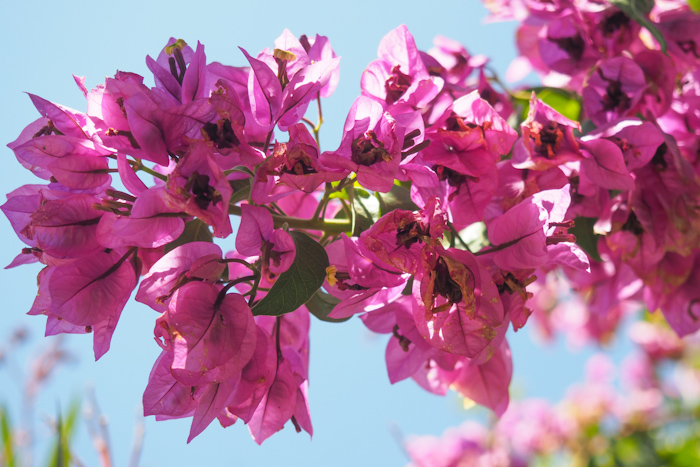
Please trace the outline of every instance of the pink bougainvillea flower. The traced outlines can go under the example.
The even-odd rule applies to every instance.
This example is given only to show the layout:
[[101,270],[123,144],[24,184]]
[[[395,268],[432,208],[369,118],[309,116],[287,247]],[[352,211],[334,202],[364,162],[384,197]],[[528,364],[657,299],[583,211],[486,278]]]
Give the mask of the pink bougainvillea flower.
[[44,135],[32,139],[21,145],[12,147],[17,159],[37,175],[47,179],[52,178],[66,187],[75,190],[85,190],[105,186],[111,182],[111,177],[108,172],[108,163],[105,157],[113,152],[87,139],[59,135]]
[[131,261],[133,249],[121,251],[98,252],[85,256],[65,265],[57,266],[49,283],[49,291],[51,298],[51,307],[49,312],[74,324],[84,326],[94,325],[112,316],[118,317],[137,281],[137,275]]
[[489,408],[499,417],[503,415],[509,404],[509,386],[512,378],[513,366],[510,349],[506,340],[503,340],[493,356],[487,361],[479,365],[470,364],[464,365],[458,375],[452,383],[452,387],[463,396]]
[[308,385],[309,328],[310,322],[309,313],[303,308],[292,313],[286,314],[279,318],[268,316],[257,317],[259,327],[271,336],[275,336],[277,349],[275,353],[276,370],[273,375],[274,379],[266,385],[264,394],[248,423],[249,430],[255,441],[259,444],[282,428],[290,418],[297,432],[303,429],[312,435],[313,431],[309,414],[307,389]]
[[283,131],[300,120],[306,111],[310,101],[318,97],[318,93],[327,85],[339,64],[339,58],[325,58],[312,63],[302,44],[286,29],[275,42],[275,49],[271,52],[266,49],[254,58],[241,48],[251,66],[248,86],[249,98],[253,115],[259,124],[271,130],[276,124]]
[[584,25],[574,12],[570,10],[548,24],[541,32],[539,43],[539,53],[544,63],[553,71],[568,75],[574,75],[586,71],[598,61],[600,55],[591,42],[590,37],[586,34]]
[[203,44],[197,42],[196,52],[181,39],[170,38],[167,44],[154,61],[149,55],[146,60],[147,65],[154,76],[156,84],[154,91],[169,95],[179,103],[184,103],[209,97],[210,85],[206,68],[206,57]]
[[249,423],[260,402],[267,392],[274,379],[277,367],[277,355],[275,343],[271,335],[258,324],[255,353],[247,365],[243,368],[239,382],[235,393],[227,406],[227,411],[236,417],[242,419],[245,423]]
[[8,219],[13,229],[20,240],[31,247],[37,246],[36,240],[29,238],[22,233],[23,229],[32,221],[32,214],[40,207],[42,200],[41,190],[46,188],[45,185],[40,185],[25,185],[12,191],[6,195],[8,201],[0,207],[0,208]]
[[513,106],[508,95],[493,88],[490,83],[484,71],[483,65],[479,70],[479,81],[477,86],[477,90],[481,98],[485,100],[506,122],[513,112]]
[[504,321],[504,310],[498,295],[498,291],[490,275],[470,252],[454,249],[446,250],[439,246],[422,250],[423,264],[414,281],[413,292],[413,314],[418,331],[428,343],[441,350],[472,358],[479,354],[497,335],[496,328]]
[[[312,40],[305,35],[300,36],[300,42],[312,63],[327,60],[338,58],[330,43],[330,40],[325,36],[321,36],[317,34]],[[340,76],[340,70],[337,66],[331,73],[328,83],[321,89],[320,96],[324,98],[330,97],[335,90],[339,82]]]
[[635,182],[626,166],[624,157],[620,147],[612,141],[604,139],[589,139],[580,141],[580,149],[585,158],[580,163],[580,181],[578,189],[578,194],[586,194],[590,193],[586,186],[591,184],[609,190],[627,191],[634,188]]
[[584,108],[588,117],[598,126],[635,114],[638,110],[638,105],[647,86],[643,70],[631,59],[623,56],[600,61],[589,77],[582,93]]
[[611,203],[601,215],[595,226],[595,231],[599,233],[605,233],[605,242],[614,255],[619,255],[625,263],[631,267],[638,276],[646,281],[652,280],[659,272],[659,263],[665,255],[667,238],[666,233],[669,227],[669,217],[668,213],[660,201],[651,190],[634,190],[632,197],[619,195],[612,199]]
[[432,199],[420,212],[413,212],[397,209],[383,216],[369,229],[363,232],[360,237],[360,245],[374,254],[386,264],[406,273],[415,274],[421,260],[421,250],[426,245],[438,245],[444,231],[447,227],[445,217],[436,199]]
[[222,252],[220,247],[212,243],[206,242],[189,242],[174,249],[154,263],[142,280],[135,298],[136,300],[149,306],[159,312],[167,311],[170,298],[177,288],[184,284],[194,265],[199,262],[201,258],[210,258],[217,257],[221,259]]
[[569,185],[560,189],[543,191],[531,196],[493,220],[487,225],[489,240],[493,246],[493,261],[501,269],[511,271],[541,267],[550,262],[554,262],[576,268],[589,270],[588,256],[574,243],[575,237],[567,232],[567,228],[572,227],[574,223],[565,221],[564,217],[570,203]]
[[[36,298],[28,314],[33,315],[47,315],[46,336],[64,333],[93,333],[93,348],[96,361],[109,350],[111,339],[123,308],[136,282],[137,278],[132,262],[132,250],[121,257],[114,251],[110,253],[100,253],[68,263],[63,266],[50,266],[43,269],[37,277],[39,288]],[[109,266],[114,258],[120,258],[105,272],[103,267]],[[67,319],[78,321],[91,324],[76,324]],[[104,271],[102,275],[96,276],[95,271]],[[121,260],[126,257],[126,264]]]
[[574,130],[581,131],[580,124],[567,118],[537,98],[533,91],[530,103],[528,117],[521,125],[522,136],[515,144],[513,152],[513,166],[520,169],[533,168],[537,170],[544,170],[571,161],[578,160],[582,158],[577,142],[573,134]]
[[[133,204],[110,202],[108,206],[117,212],[107,212],[100,219],[97,230],[98,241],[105,247],[112,248],[123,246],[137,246],[143,248],[157,248],[173,241],[182,234],[185,224],[182,218],[174,217],[175,212],[166,202],[167,193],[163,187],[153,187],[143,192]],[[124,205],[117,210],[119,204]]]
[[[257,444],[261,444],[266,439],[283,428],[286,423],[296,415],[299,402],[305,407],[306,399],[299,401],[300,388],[305,379],[298,365],[293,365],[294,360],[289,356],[296,356],[294,352],[287,351],[283,358],[278,364],[274,379],[259,404],[248,425],[251,435]],[[299,413],[303,415],[303,408]]]
[[347,117],[340,146],[335,152],[323,152],[321,160],[326,166],[343,171],[346,175],[351,172],[357,173],[358,183],[366,188],[384,193],[390,191],[396,179],[403,180],[407,179],[400,167],[403,157],[402,152],[419,145],[423,140],[423,120],[418,112],[411,112],[393,116],[384,110],[377,101],[360,95],[354,102]]
[[111,338],[123,309],[138,279],[133,260],[134,250],[119,249],[108,252],[97,252],[62,265],[50,266],[41,271],[38,277],[39,289],[36,299],[29,313],[33,315],[42,314],[47,316],[47,335],[62,333],[94,333],[94,357],[98,359],[109,350]]
[[613,6],[588,2],[589,5],[587,9],[582,8],[585,20],[588,25],[588,32],[593,43],[597,49],[602,51],[606,56],[611,57],[620,56],[623,51],[632,49],[633,44],[640,41],[639,37],[640,25],[619,9]]
[[[89,194],[53,193],[49,190],[40,190],[39,208],[30,215],[30,221],[21,229],[20,234],[35,243],[36,247],[52,256],[59,258],[75,258],[91,254],[101,249],[97,234],[98,224],[104,213],[93,208],[93,204],[99,204],[99,199]],[[53,199],[57,194],[62,197]]]
[[95,126],[93,121],[85,114],[61,105],[51,102],[28,92],[29,97],[36,108],[43,117],[49,120],[45,122],[45,128],[37,136],[45,134],[61,134],[70,137],[80,139],[92,139],[95,135]]
[[637,65],[643,70],[647,86],[644,92],[641,105],[644,110],[655,117],[659,117],[667,111],[673,100],[673,94],[676,87],[677,80],[677,76],[681,67],[672,59],[666,54],[658,50],[649,50],[645,48],[633,57]]
[[474,70],[486,64],[488,58],[482,55],[471,55],[461,43],[443,36],[438,35],[433,40],[434,47],[427,52],[433,57],[446,69],[447,75],[446,83],[453,84],[464,85]]
[[232,233],[232,229],[228,212],[228,206],[233,190],[223,172],[212,157],[212,148],[207,143],[196,142],[191,145],[187,154],[182,158],[169,176],[166,184],[167,190],[166,202],[171,208],[197,217],[204,222],[212,226],[214,235],[223,238]]
[[281,229],[275,229],[270,211],[265,207],[242,204],[241,224],[236,237],[236,249],[240,254],[250,256],[261,256],[263,270],[277,275],[289,269],[296,255],[296,247],[289,233]]
[[329,257],[330,266],[327,270],[327,276],[323,286],[326,291],[337,298],[341,299],[340,303],[334,307],[329,316],[335,319],[340,319],[381,307],[392,301],[400,295],[408,279],[407,275],[391,266],[386,265],[370,251],[363,252],[359,245],[359,238],[348,238],[345,234],[341,234],[341,238],[326,247],[326,251]]
[[430,166],[446,167],[458,173],[472,177],[479,177],[495,165],[503,154],[508,154],[518,135],[493,108],[475,91],[456,100],[426,133],[426,138],[432,142],[422,153],[423,160]]
[[304,124],[299,123],[289,127],[289,142],[276,144],[273,152],[256,171],[251,194],[251,199],[254,203],[263,204],[273,202],[298,190],[307,193],[313,193],[321,184],[342,180],[346,175],[345,171],[331,171],[320,162],[318,145]]
[[188,442],[198,435],[217,417],[224,427],[232,425],[239,417],[246,423],[250,422],[253,414],[274,380],[277,369],[277,354],[270,335],[259,326],[255,326],[257,335],[254,354],[243,369],[224,381],[193,386],[180,383],[173,375],[174,353],[164,350],[156,361],[150,375],[148,385],[143,395],[144,415],[155,415],[157,421],[176,418],[193,417],[191,429],[188,438]]
[[379,59],[372,62],[363,73],[361,80],[362,95],[372,98],[381,103],[384,109],[396,104],[405,104],[413,108],[423,108],[438,94],[443,85],[443,79],[436,77],[430,76],[418,52],[414,39],[404,24],[386,35],[380,43],[378,51]]
[[687,4],[681,5],[677,8],[662,12],[658,16],[658,21],[656,25],[663,34],[667,42],[669,55],[680,65],[685,69],[696,68],[700,62],[699,54],[700,46],[700,18]]
[[631,172],[639,168],[644,166],[651,161],[658,148],[665,141],[658,128],[651,123],[635,119],[627,119],[600,128],[582,138],[581,141],[588,141],[598,138],[605,138],[615,143],[622,151],[627,170]]
[[144,416],[155,415],[157,420],[171,419],[191,416],[198,405],[195,396],[202,389],[196,390],[193,395],[192,387],[181,383],[174,378],[171,370],[174,356],[173,352],[163,350],[154,364],[149,376],[149,380],[143,395]]
[[250,132],[246,131],[246,126],[250,126],[248,120],[253,121],[253,117],[246,119],[244,104],[240,100],[234,86],[224,78],[217,81],[217,88],[208,99],[216,111],[219,118],[214,122],[208,122],[203,125],[200,131],[205,140],[212,142],[218,153],[215,158],[222,169],[228,170],[238,165],[244,165],[252,170],[265,159],[262,151],[250,145],[248,141],[255,141],[251,137]]
[[156,339],[163,349],[174,352],[172,368],[173,377],[184,384],[193,385],[224,381],[242,370],[254,354],[256,337],[255,323],[251,311],[243,297],[237,294],[227,294],[218,286],[209,283],[196,281],[188,283],[177,289],[169,304],[168,311],[157,320],[155,330]]

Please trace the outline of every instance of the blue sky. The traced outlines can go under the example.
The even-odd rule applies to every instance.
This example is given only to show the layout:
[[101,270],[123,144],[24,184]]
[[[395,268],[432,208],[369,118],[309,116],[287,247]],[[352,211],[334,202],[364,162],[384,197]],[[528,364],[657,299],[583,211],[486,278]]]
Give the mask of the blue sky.
[[[484,24],[486,11],[478,0],[444,1],[438,3],[357,1],[336,3],[320,1],[196,2],[143,2],[127,1],[104,3],[73,1],[51,2],[1,2],[0,15],[5,20],[0,33],[4,61],[0,75],[0,155],[3,159],[0,186],[5,193],[27,183],[41,183],[21,167],[5,144],[15,139],[23,127],[38,117],[24,91],[84,111],[85,103],[70,74],[84,76],[90,89],[118,70],[135,72],[149,78],[144,56],[156,56],[172,35],[195,45],[198,40],[205,45],[208,60],[233,65],[245,65],[239,46],[254,54],[266,47],[287,27],[296,35],[326,34],[341,59],[341,81],[335,94],[324,102],[323,151],[337,147],[346,113],[358,93],[362,69],[374,58],[381,37],[404,22],[422,50],[430,49],[434,36],[441,34],[463,43],[472,54],[487,54],[502,75],[514,56],[515,23]],[[159,422],[147,418],[141,465],[287,465],[402,465],[408,462],[397,441],[401,434],[436,434],[471,417],[487,418],[486,410],[465,411],[455,394],[442,398],[427,393],[410,381],[390,386],[383,362],[387,336],[374,336],[356,319],[339,325],[311,322],[310,404],[315,435],[296,434],[291,425],[258,447],[241,423],[224,430],[215,422],[189,445],[185,445],[190,420]],[[87,385],[93,387],[102,411],[107,417],[115,466],[127,465],[135,420],[139,419],[141,394],[160,349],[152,339],[156,312],[131,300],[124,310],[109,353],[98,362],[93,361],[90,337],[69,336],[66,343],[78,362],[65,367],[41,394],[34,418],[38,441],[37,460],[42,464],[49,432],[44,421],[77,397],[85,399]],[[510,338],[516,369],[512,394],[557,399],[563,395],[568,382],[581,379],[583,362],[592,349],[573,355],[561,345],[545,348],[532,344],[527,329]],[[0,272],[3,305],[0,314],[0,339],[4,339],[19,325],[28,328],[32,337],[30,348],[11,357],[19,369],[47,340],[42,337],[45,318],[26,316],[36,293],[36,275],[41,268],[37,264]],[[16,420],[20,417],[21,386],[6,367],[0,367],[0,404],[7,405]],[[0,265],[8,264],[22,247],[4,217],[0,217]],[[98,465],[84,422],[79,429],[76,450],[86,465]],[[233,245],[232,237],[220,243],[224,249]]]

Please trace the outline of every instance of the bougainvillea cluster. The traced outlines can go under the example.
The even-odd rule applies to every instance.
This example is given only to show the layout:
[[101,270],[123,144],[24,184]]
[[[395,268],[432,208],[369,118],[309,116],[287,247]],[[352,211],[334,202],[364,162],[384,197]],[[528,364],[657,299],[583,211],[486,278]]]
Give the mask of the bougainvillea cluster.
[[[145,59],[156,85],[149,87],[141,75],[120,71],[92,90],[75,77],[88,105],[83,113],[29,94],[40,115],[9,146],[21,164],[45,182],[12,190],[2,209],[26,246],[9,267],[40,261],[37,297],[29,313],[47,316],[46,334],[93,333],[95,358],[107,352],[121,313],[134,289],[136,300],[154,309],[154,338],[163,351],[154,365],[143,396],[144,412],[161,420],[192,416],[190,441],[216,419],[225,427],[242,419],[258,444],[289,423],[312,434],[308,389],[310,316],[339,322],[358,314],[369,330],[390,335],[385,356],[391,383],[410,378],[431,393],[444,394],[451,388],[500,415],[508,408],[512,361],[505,330],[522,328],[541,305],[548,276],[564,273],[586,303],[585,329],[599,341],[613,334],[627,303],[643,303],[652,311],[659,309],[680,336],[700,329],[700,222],[699,133],[698,17],[682,2],[669,1],[641,13],[636,2],[502,0],[488,3],[502,16],[522,20],[517,41],[522,54],[508,75],[535,69],[549,88],[505,90],[483,56],[472,56],[462,45],[441,36],[427,53],[420,50],[404,25],[386,35],[360,80],[361,93],[350,108],[337,149],[319,148],[323,101],[339,84],[339,60],[326,37],[296,37],[288,30],[255,56],[241,48],[243,67],[209,61],[203,45],[171,38],[157,57]],[[225,252],[213,241],[234,235],[236,250]],[[535,313],[545,328],[552,313]]]
[[409,436],[403,441],[412,466],[450,467],[455,466],[524,467],[530,465],[610,466],[661,465],[696,465],[700,460],[700,425],[696,415],[700,409],[700,369],[697,364],[700,351],[696,335],[681,340],[659,317],[649,315],[630,326],[628,333],[636,348],[617,367],[602,353],[596,354],[587,361],[585,380],[569,387],[563,399],[556,404],[540,399],[528,399],[511,403],[501,418],[490,426],[471,421],[445,431],[442,436]]

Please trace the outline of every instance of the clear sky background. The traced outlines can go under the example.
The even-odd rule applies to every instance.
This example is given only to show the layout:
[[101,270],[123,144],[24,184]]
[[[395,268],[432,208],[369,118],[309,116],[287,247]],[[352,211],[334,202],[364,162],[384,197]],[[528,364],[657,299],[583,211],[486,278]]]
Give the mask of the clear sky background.
[[[487,54],[502,75],[514,56],[515,23],[483,24],[487,13],[479,0],[429,2],[329,1],[248,1],[210,2],[148,1],[92,2],[57,0],[28,2],[0,1],[2,60],[0,75],[0,189],[5,193],[27,183],[42,183],[19,165],[6,144],[15,139],[24,126],[39,117],[24,91],[82,111],[86,104],[71,75],[85,76],[88,89],[120,70],[138,73],[153,82],[144,60],[147,53],[155,58],[171,36],[182,38],[194,46],[199,39],[206,47],[207,60],[241,66],[247,64],[237,45],[253,54],[271,45],[286,27],[296,35],[327,35],[341,60],[341,81],[334,95],[323,102],[325,122],[321,132],[322,151],[337,148],[346,114],[359,91],[360,74],[375,57],[380,38],[400,24],[406,24],[422,50],[430,49],[434,37],[440,34],[462,42],[472,54]],[[408,462],[397,440],[403,434],[435,434],[471,418],[485,419],[486,410],[465,411],[455,393],[443,398],[426,393],[410,380],[391,386],[385,373],[384,350],[388,336],[370,334],[356,317],[345,323],[332,325],[311,319],[310,408],[315,433],[312,442],[306,433],[296,434],[292,424],[257,447],[241,422],[225,430],[215,422],[188,446],[186,441],[191,419],[156,423],[152,417],[145,420],[145,436],[140,465],[313,466],[402,465]],[[73,398],[86,399],[88,385],[93,388],[103,413],[107,416],[114,466],[128,465],[135,422],[141,418],[141,395],[160,349],[152,339],[156,312],[131,300],[124,310],[109,353],[94,363],[91,336],[69,336],[65,342],[77,361],[62,368],[40,396],[34,419],[38,443],[36,465],[43,465],[50,433],[44,420],[55,416],[59,406],[64,412]],[[16,422],[20,417],[21,384],[17,375],[51,338],[43,338],[45,318],[26,316],[36,293],[36,276],[41,266],[37,264],[0,271],[0,343],[19,327],[28,328],[32,341],[26,349],[14,355],[0,369],[0,404],[7,405]],[[582,379],[583,364],[594,348],[571,354],[561,342],[547,348],[533,344],[527,328],[516,335],[508,332],[516,367],[511,397],[540,397],[559,400],[570,382]],[[0,216],[0,265],[9,264],[22,247],[4,216]],[[75,449],[86,466],[99,465],[84,422],[80,424]],[[220,243],[225,251],[233,246],[234,236]],[[617,361],[625,346],[617,346]]]

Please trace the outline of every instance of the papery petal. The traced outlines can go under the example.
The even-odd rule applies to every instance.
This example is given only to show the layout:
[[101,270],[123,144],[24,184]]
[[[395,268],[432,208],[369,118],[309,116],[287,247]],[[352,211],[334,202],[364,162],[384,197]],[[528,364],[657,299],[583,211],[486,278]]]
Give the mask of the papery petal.
[[88,256],[82,257],[69,264],[57,267],[49,282],[49,290],[52,301],[50,312],[76,325],[95,325],[120,314],[137,282],[136,273],[129,260],[124,261],[121,255],[114,250],[109,253],[96,252]]

